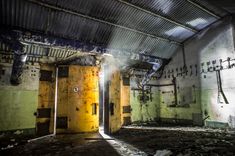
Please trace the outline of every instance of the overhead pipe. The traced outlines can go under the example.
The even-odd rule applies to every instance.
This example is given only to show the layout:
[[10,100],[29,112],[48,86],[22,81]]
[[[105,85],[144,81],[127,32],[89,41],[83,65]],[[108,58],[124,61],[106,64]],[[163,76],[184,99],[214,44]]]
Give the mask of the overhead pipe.
[[76,53],[72,55],[62,59],[60,59],[54,62],[50,62],[48,63],[59,64],[66,64],[76,60],[83,57],[90,56],[94,56],[95,57],[97,55],[101,55],[99,53],[83,52],[85,53],[81,52],[77,52],[79,53]]
[[[122,60],[123,56],[125,56],[132,60],[147,62],[159,62],[160,59],[164,63],[166,63],[170,60],[150,55],[143,54],[137,53],[133,53],[129,51],[121,51],[124,53],[120,54],[116,53],[113,52],[117,51],[120,52],[119,50],[113,49],[109,49],[106,47],[100,45],[92,44],[81,42],[77,40],[66,39],[55,36],[48,36],[44,34],[41,33],[24,30],[16,30],[4,29],[0,29],[0,33],[4,34],[5,38],[17,39],[20,41],[17,41],[23,45],[33,44],[42,46],[50,48],[52,47],[56,47],[65,49],[69,49],[79,51],[79,52],[66,58],[63,58],[56,61],[51,61],[41,60],[43,64],[44,63],[65,62],[76,58],[77,57],[85,56],[86,54],[84,53],[90,53],[87,55],[93,55],[94,53],[99,60],[99,56],[101,56],[105,54],[109,55],[109,54],[114,53],[114,58],[119,58],[119,56]],[[4,40],[1,40],[2,35],[0,37],[0,41],[4,43],[5,43]],[[39,55],[33,55],[34,57],[35,56],[39,57]],[[16,45],[18,44],[14,44],[12,45]],[[16,48],[14,49],[18,49],[20,48]],[[33,56],[31,55],[30,55],[27,56]]]
[[159,63],[154,63],[156,62],[152,63],[153,64],[152,69],[147,72],[141,82],[141,86],[142,86],[146,85],[151,78],[158,70],[161,66],[161,64]]
[[23,51],[16,50],[18,51],[14,51],[14,56],[12,70],[11,74],[10,81],[12,85],[20,85],[18,84],[22,83],[21,76],[23,72],[23,69],[27,59],[27,54],[22,50]]
[[7,45],[13,50],[13,54],[14,58],[13,59],[13,63],[12,70],[10,78],[10,83],[13,85],[19,85],[21,82],[21,76],[23,72],[23,69],[27,59],[27,55],[25,51],[25,45],[21,43],[18,39],[19,39],[19,36],[17,36],[17,33],[13,32],[11,32],[8,34],[5,32],[1,30],[0,33],[1,33],[0,38],[0,42],[1,42]]

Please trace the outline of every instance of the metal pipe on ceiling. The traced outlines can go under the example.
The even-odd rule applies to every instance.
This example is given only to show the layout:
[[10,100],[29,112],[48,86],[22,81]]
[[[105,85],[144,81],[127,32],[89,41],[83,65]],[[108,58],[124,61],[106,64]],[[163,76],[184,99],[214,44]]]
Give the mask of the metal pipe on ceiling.
[[26,62],[27,58],[27,54],[23,51],[25,50],[19,50],[15,51],[14,49],[14,54],[13,63],[12,70],[11,74],[10,81],[12,85],[18,85],[22,83],[22,80],[21,75],[23,74],[24,66]]
[[25,62],[26,64],[27,57],[27,53],[25,51],[25,45],[18,41],[18,39],[16,35],[14,35],[10,37],[5,34],[5,32],[1,32],[2,34],[0,36],[0,42],[1,42],[7,45],[12,49],[13,53],[13,62],[12,69],[10,77],[10,82],[11,84],[16,86],[22,83],[22,77],[21,77],[23,73]]
[[113,23],[103,20],[93,17],[86,15],[73,11],[56,6],[49,4],[37,1],[38,0],[26,0],[26,1],[37,4],[38,5],[48,8],[63,12],[77,16],[85,18],[91,20],[101,23],[102,23],[116,27],[130,31],[141,34],[142,35],[144,35],[161,40],[167,42],[181,46],[183,44],[176,41],[170,40],[166,38],[158,36],[144,32],[134,29],[124,26]]
[[132,7],[136,9],[144,12],[154,16],[160,18],[176,25],[184,28],[195,33],[196,33],[198,32],[199,31],[189,26],[187,26],[176,21],[168,18],[159,14],[157,14],[153,12],[140,7],[126,1],[122,0],[118,0],[119,2]]
[[221,17],[217,15],[211,11],[210,11],[197,3],[192,1],[193,0],[185,0],[187,1],[193,5],[197,7],[203,11],[218,19],[222,18]]

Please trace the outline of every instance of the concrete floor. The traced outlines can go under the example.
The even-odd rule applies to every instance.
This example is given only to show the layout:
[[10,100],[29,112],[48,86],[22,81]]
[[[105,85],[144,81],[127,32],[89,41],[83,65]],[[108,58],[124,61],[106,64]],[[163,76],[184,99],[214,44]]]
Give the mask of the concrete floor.
[[76,134],[57,135],[56,137],[50,137],[16,146],[12,148],[1,150],[0,155],[49,155],[60,155],[99,156],[116,156],[120,155],[129,156],[129,155],[134,156],[138,155],[141,156],[154,155],[158,156],[169,155],[187,156],[192,155],[209,155],[213,156],[230,155],[235,155],[235,133],[231,131],[198,128],[188,127],[134,127],[129,126],[122,129],[116,134],[111,136],[108,136],[102,133]]

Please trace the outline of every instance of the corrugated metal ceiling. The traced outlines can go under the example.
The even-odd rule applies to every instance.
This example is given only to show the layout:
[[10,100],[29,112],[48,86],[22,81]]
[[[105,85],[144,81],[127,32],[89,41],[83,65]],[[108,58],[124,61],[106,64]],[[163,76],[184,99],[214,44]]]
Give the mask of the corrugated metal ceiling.
[[[201,4],[205,7],[207,7],[208,6],[210,10],[214,10],[214,12],[218,12],[219,10],[215,8],[218,7],[219,7],[223,9],[223,10],[225,10],[220,12],[220,13],[222,16],[226,13],[224,11],[227,11],[227,12],[232,13],[234,14],[235,12],[235,4],[234,0],[203,0],[205,1],[199,0],[193,0],[196,1],[196,2]],[[209,4],[214,4],[212,5]]]
[[[0,22],[1,26],[13,27],[26,29],[30,31],[39,31],[44,33],[66,38],[78,40],[90,44],[101,45],[110,49],[116,49],[122,51],[127,51],[146,54],[164,58],[170,58],[177,48],[179,48],[181,43],[199,31],[203,29],[220,18],[226,15],[226,13],[210,5],[206,6],[209,11],[204,10],[199,7],[194,5],[187,0],[148,0],[150,1],[137,0],[65,0],[1,0],[1,11]],[[210,12],[214,13],[217,16],[213,16]],[[196,0],[197,3],[200,4],[200,0]]]

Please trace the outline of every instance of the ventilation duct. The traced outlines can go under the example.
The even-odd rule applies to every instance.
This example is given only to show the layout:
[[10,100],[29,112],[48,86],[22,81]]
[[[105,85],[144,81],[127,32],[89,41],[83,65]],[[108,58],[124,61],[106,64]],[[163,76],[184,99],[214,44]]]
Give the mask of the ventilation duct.
[[153,64],[152,69],[147,72],[141,82],[141,86],[143,86],[147,84],[150,80],[152,76],[156,73],[161,66],[161,64],[160,63],[159,63],[154,62],[150,64]]
[[25,64],[27,58],[27,54],[23,52],[23,49],[15,51],[14,52],[14,60],[12,68],[12,72],[11,74],[10,81],[12,85],[19,85],[21,82],[21,76],[23,72],[23,68]]
[[13,52],[14,57],[13,62],[12,70],[10,79],[10,83],[13,85],[19,85],[21,82],[21,76],[23,71],[23,67],[25,63],[27,58],[27,54],[24,51],[24,46],[18,39],[20,38],[18,34],[17,33],[12,31],[8,32],[0,29],[0,42],[4,43],[5,44],[10,47]]

